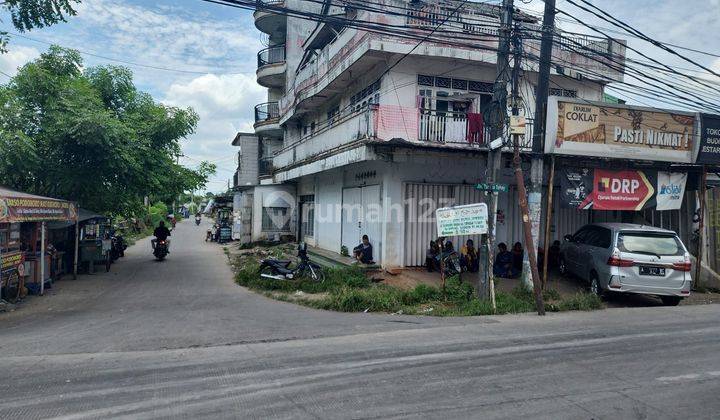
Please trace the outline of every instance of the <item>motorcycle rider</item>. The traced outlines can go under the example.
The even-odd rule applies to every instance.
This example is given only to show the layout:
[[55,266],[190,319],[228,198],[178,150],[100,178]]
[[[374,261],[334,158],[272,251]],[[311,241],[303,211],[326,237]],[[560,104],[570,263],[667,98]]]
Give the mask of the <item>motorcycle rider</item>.
[[161,240],[166,241],[166,246],[169,254],[170,241],[168,239],[169,236],[171,236],[170,230],[166,227],[164,221],[160,221],[159,226],[155,229],[153,234],[156,238],[151,240],[152,248],[155,248],[156,241]]
[[195,218],[196,224],[199,225],[201,221],[201,215],[198,211],[198,213],[196,213]]

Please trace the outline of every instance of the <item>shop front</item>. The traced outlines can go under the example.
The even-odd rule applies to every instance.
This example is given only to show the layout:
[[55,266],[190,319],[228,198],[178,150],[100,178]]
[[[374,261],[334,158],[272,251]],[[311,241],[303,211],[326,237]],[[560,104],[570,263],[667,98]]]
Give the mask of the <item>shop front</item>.
[[57,255],[55,247],[50,244],[47,229],[47,222],[61,221],[77,223],[77,209],[74,203],[62,200],[33,195],[0,187],[0,266],[2,270],[0,274],[1,290],[3,294],[0,298],[17,299],[24,288],[42,294],[47,282],[51,281],[53,262]]
[[675,231],[691,251],[697,252],[696,214],[699,208],[702,168],[694,164],[699,142],[697,134],[698,121],[697,114],[615,104],[598,103],[560,98],[551,98],[548,107],[548,126],[546,136],[545,152],[550,155],[555,169],[553,178],[549,182],[556,190],[546,208],[555,209],[545,232],[547,240],[560,238],[575,232],[558,230],[560,214],[580,213],[587,223],[617,222],[659,227]]

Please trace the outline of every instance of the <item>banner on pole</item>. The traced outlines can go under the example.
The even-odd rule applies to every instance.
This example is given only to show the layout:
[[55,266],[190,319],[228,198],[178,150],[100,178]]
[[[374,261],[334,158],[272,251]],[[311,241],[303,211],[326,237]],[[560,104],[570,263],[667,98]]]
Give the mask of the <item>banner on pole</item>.
[[484,203],[473,204],[453,207],[441,208],[436,210],[437,233],[439,237],[461,236],[466,235],[487,234],[488,230],[488,206]]

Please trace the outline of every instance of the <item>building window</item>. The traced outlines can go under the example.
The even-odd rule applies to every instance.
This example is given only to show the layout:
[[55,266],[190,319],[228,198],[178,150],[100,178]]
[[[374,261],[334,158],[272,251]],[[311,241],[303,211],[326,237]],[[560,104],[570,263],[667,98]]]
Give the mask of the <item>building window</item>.
[[288,231],[290,222],[289,217],[288,208],[284,207],[263,207],[262,218],[262,230],[266,232],[271,232]]
[[457,79],[452,79],[452,87],[453,89],[464,90],[468,90],[468,82],[467,80]]
[[332,108],[327,112],[327,118],[328,124],[332,124],[336,119],[339,115],[340,111],[339,106],[336,106]]
[[493,83],[473,81],[469,81],[469,91],[473,92],[486,93],[493,93],[494,87]]
[[435,77],[435,85],[436,87],[447,88],[451,88],[452,86],[452,80],[451,78],[441,77]]
[[422,86],[434,86],[434,76],[420,75],[418,75],[418,84]]
[[380,81],[377,81],[363,89],[356,94],[351,97],[351,106],[353,106],[356,111],[370,104],[378,104],[379,102]]

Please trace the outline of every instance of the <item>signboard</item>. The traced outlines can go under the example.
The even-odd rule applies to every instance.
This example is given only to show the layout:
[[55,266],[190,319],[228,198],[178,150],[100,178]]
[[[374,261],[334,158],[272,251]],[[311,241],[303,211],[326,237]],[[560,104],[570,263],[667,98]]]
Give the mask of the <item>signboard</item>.
[[637,211],[653,207],[659,210],[673,210],[681,208],[687,181],[687,173],[678,173],[632,170],[583,169],[567,169],[562,172],[560,197],[562,206],[566,208],[602,210],[622,210]]
[[461,206],[442,208],[436,210],[437,233],[439,237],[485,234],[488,232],[488,209],[486,203],[479,203],[477,204],[465,205]]
[[23,264],[24,260],[24,253],[21,251],[12,251],[0,255],[0,271],[3,271],[17,268]]
[[0,198],[0,222],[21,222],[44,221],[58,220],[59,221],[74,220],[76,217],[76,209],[74,203],[58,200],[34,198],[7,197],[5,198]]
[[720,115],[701,114],[700,119],[701,128],[700,145],[697,156],[696,163],[701,164],[720,164]]
[[693,114],[680,112],[672,112],[655,109],[567,99],[563,98],[551,98],[548,107],[548,117],[545,149],[546,153],[574,155],[691,163],[693,158],[695,131],[695,118]]
[[508,192],[510,187],[506,184],[483,183],[479,183],[475,185],[475,189],[482,191],[489,192]]

